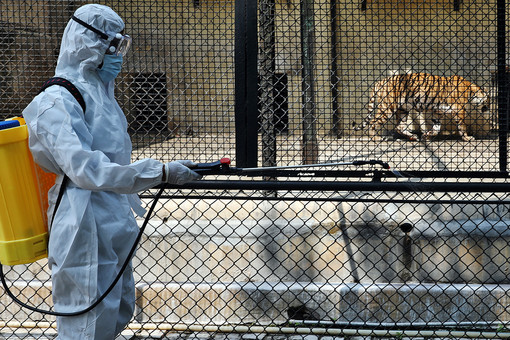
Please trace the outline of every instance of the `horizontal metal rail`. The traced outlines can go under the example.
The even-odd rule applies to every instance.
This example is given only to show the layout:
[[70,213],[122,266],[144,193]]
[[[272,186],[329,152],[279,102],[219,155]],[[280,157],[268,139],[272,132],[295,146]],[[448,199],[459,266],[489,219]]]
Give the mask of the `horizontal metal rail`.
[[494,183],[472,182],[459,183],[453,182],[420,182],[408,181],[386,182],[358,182],[336,181],[286,181],[244,180],[201,180],[188,183],[182,186],[165,184],[156,188],[177,189],[233,190],[288,191],[316,191],[333,192],[337,191],[341,192],[360,191],[385,192],[441,192],[470,193],[510,193],[510,183]]
[[[317,335],[324,336],[363,336],[386,337],[394,337],[398,338],[407,337],[431,337],[474,338],[497,339],[505,339],[510,338],[510,333],[503,327],[501,331],[495,330],[491,331],[477,330],[455,330],[441,329],[431,330],[388,329],[341,328],[313,327],[300,326],[292,327],[253,325],[213,325],[191,324],[145,323],[141,324],[137,323],[130,323],[125,330],[138,331],[161,331],[166,332],[170,331],[181,332],[201,332],[214,333],[259,334]],[[49,329],[56,328],[55,322],[0,322],[0,327],[14,330],[33,330],[38,329],[42,331]]]

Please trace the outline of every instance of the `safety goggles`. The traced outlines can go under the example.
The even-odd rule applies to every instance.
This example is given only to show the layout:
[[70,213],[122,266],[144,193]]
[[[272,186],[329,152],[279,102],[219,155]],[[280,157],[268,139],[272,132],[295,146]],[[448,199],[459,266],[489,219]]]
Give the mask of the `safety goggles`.
[[131,37],[128,35],[124,35],[120,33],[116,33],[112,39],[107,33],[97,29],[78,18],[73,15],[72,19],[81,25],[99,35],[101,39],[106,40],[111,42],[106,52],[108,54],[119,56],[125,56],[130,48],[132,41]]
[[132,41],[131,37],[128,35],[123,35],[119,33],[117,33],[114,38],[111,42],[106,52],[106,54],[116,55],[119,56],[119,55],[124,56],[126,55],[131,45]]

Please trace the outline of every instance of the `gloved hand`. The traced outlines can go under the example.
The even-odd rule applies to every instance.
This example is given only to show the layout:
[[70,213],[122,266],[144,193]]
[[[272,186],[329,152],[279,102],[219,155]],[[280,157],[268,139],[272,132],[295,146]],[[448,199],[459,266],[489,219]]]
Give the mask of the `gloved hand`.
[[196,167],[197,164],[189,160],[178,160],[164,164],[164,171],[163,182],[180,185],[187,183],[191,181],[200,179],[202,176],[195,172],[190,169],[191,168]]

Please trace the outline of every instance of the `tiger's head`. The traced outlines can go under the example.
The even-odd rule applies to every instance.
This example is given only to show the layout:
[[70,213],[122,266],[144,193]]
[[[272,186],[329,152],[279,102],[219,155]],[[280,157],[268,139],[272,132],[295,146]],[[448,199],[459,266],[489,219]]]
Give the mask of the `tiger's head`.
[[470,88],[471,95],[469,101],[473,106],[474,107],[482,113],[485,113],[489,111],[489,107],[490,103],[489,97],[485,91],[483,89],[476,85],[471,83]]
[[453,101],[461,107],[472,112],[476,112],[480,114],[487,113],[489,109],[490,100],[488,94],[479,86],[458,75],[454,75],[447,78],[449,88],[445,89],[448,93],[448,99]]
[[490,107],[490,95],[480,87],[470,82],[468,100],[470,108],[470,112],[469,117],[466,121],[469,131],[474,135],[482,137],[490,134],[496,127],[496,122],[494,118],[494,112],[491,112]]

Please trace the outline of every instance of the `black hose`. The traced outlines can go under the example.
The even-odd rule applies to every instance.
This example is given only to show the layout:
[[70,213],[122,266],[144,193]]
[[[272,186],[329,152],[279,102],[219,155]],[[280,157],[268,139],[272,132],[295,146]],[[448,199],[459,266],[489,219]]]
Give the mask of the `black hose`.
[[56,316],[76,316],[84,314],[90,311],[102,302],[115,286],[120,279],[134,254],[150,218],[154,210],[156,205],[164,190],[164,187],[158,191],[143,223],[135,241],[122,267],[110,286],[92,305],[82,310],[74,312],[58,312],[47,310],[43,310],[26,304],[18,299],[10,290],[7,284],[3,270],[3,266],[0,262],[0,279],[5,290],[5,291],[12,300],[23,307],[32,311],[44,314]]

